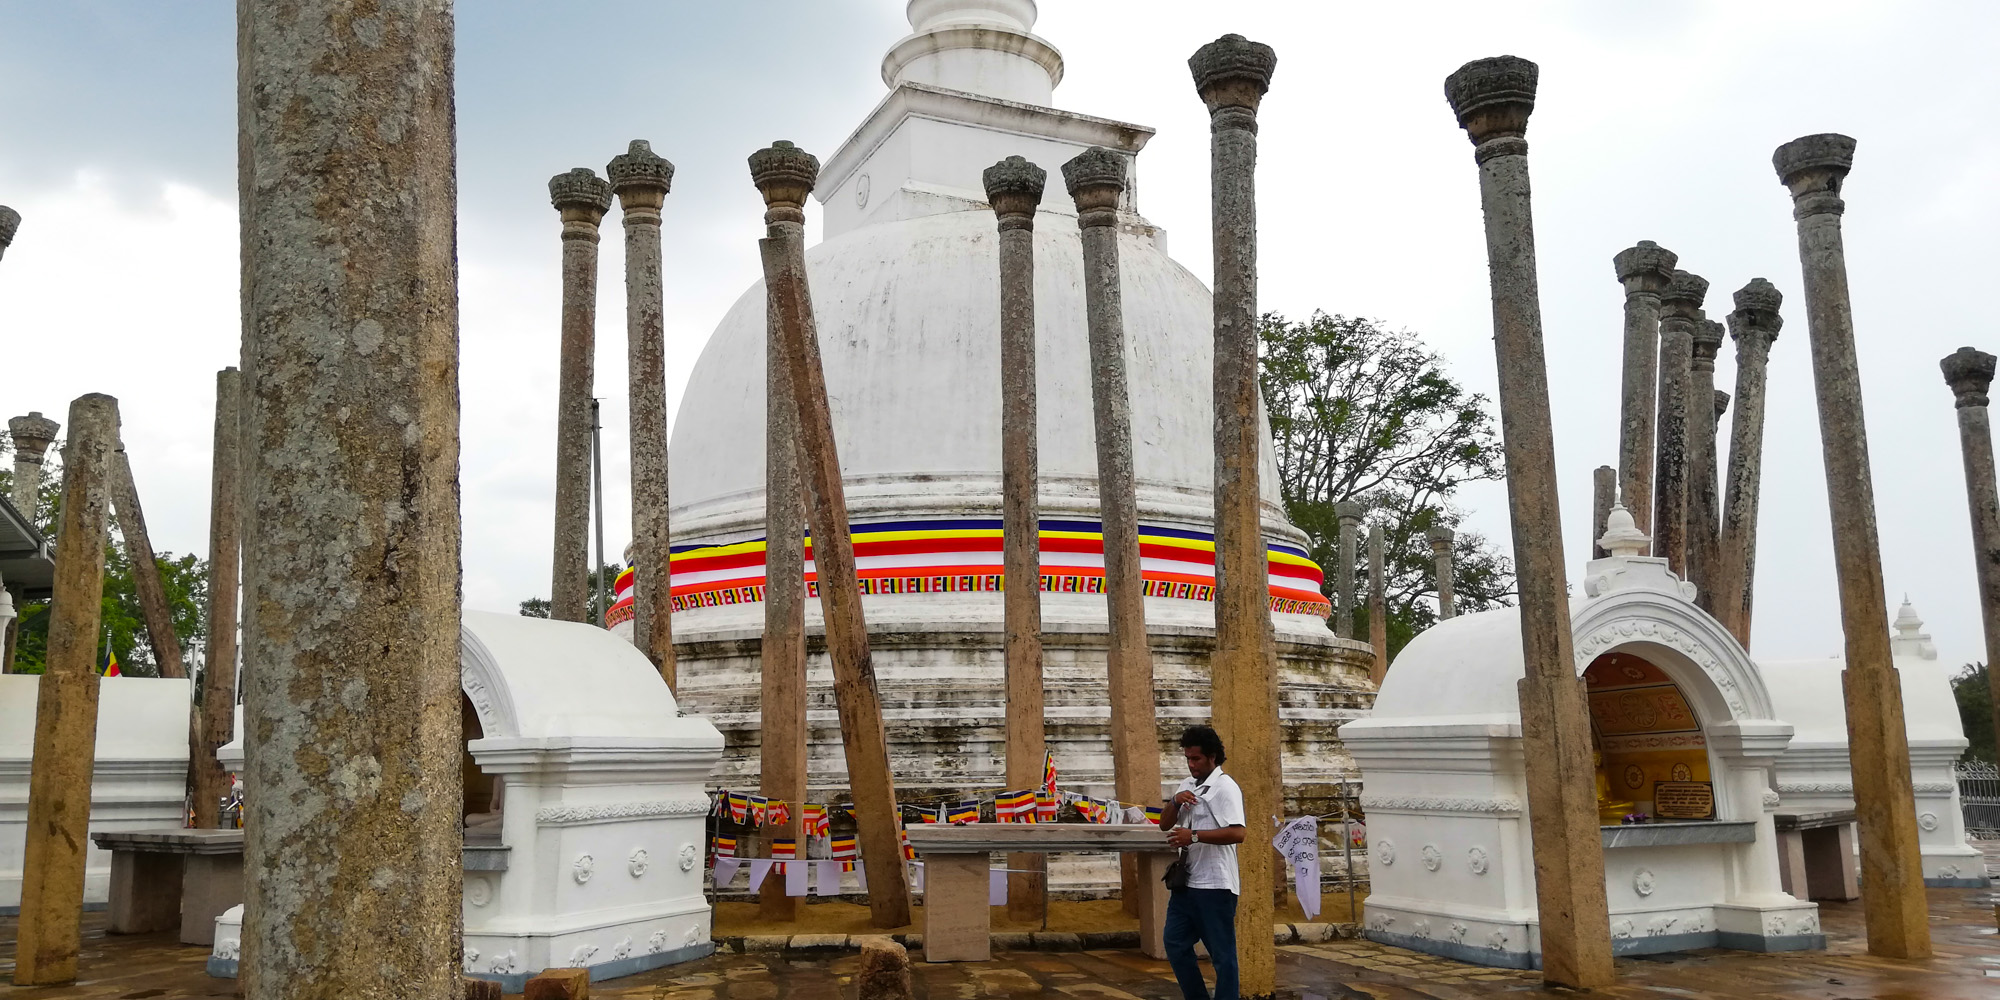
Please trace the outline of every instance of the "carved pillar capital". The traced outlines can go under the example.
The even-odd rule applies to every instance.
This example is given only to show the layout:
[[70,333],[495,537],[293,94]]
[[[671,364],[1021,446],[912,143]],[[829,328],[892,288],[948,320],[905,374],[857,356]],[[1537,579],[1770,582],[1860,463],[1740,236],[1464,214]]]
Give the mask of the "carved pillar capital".
[[1737,343],[1739,359],[1746,351],[1761,355],[1767,353],[1784,323],[1778,312],[1784,298],[1776,287],[1764,278],[1754,278],[1743,288],[1734,293],[1735,310],[1726,317],[1730,334]]
[[1349,501],[1341,501],[1334,505],[1337,521],[1359,523],[1365,515],[1367,508],[1363,503]]
[[1940,365],[1945,380],[1955,394],[1959,408],[1988,406],[1988,390],[1995,376],[1996,356],[1970,347],[1962,347],[1957,351],[1942,359]]
[[748,157],[752,181],[762,194],[767,206],[765,220],[768,226],[803,225],[803,205],[814,188],[820,167],[818,159],[787,140],[779,140]]
[[1668,285],[1660,294],[1662,309],[1662,322],[1677,321],[1694,324],[1700,313],[1709,282],[1699,276],[1683,270],[1674,270],[1671,275]]
[[1845,177],[1851,169],[1856,142],[1853,138],[1834,132],[1801,137],[1778,147],[1773,156],[1774,169],[1795,200],[1795,220],[1821,214],[1839,215],[1845,210],[1840,191]]
[[1724,415],[1732,398],[1730,391],[1714,390],[1714,404],[1715,414],[1718,420]]
[[588,167],[578,167],[550,178],[549,186],[552,207],[559,211],[564,226],[563,238],[596,240],[598,227],[612,200],[612,186]]
[[1127,158],[1105,147],[1091,147],[1064,164],[1062,169],[1067,189],[1074,201],[1079,217],[1079,225],[1084,227],[1113,225],[1116,220],[1116,209],[1120,198],[1127,186]]
[[1641,241],[1636,245],[1616,254],[1613,260],[1615,272],[1628,297],[1643,294],[1657,296],[1667,288],[1678,260],[1677,255],[1651,241]]
[[1725,328],[1723,323],[1705,318],[1705,314],[1698,314],[1692,333],[1692,365],[1695,372],[1713,372],[1716,358],[1725,337]]
[[16,453],[17,460],[39,465],[44,463],[46,450],[55,439],[61,426],[58,422],[44,417],[40,411],[31,411],[28,415],[11,418],[8,422],[8,428]]
[[606,171],[611,189],[618,197],[627,221],[657,221],[659,211],[669,191],[674,170],[673,164],[652,151],[649,141],[635,138],[629,143],[628,151],[615,157],[608,163]]
[[1475,146],[1475,160],[1480,162],[1497,155],[1526,155],[1525,129],[1534,106],[1539,70],[1536,63],[1516,56],[1506,55],[1470,61],[1446,78],[1445,92],[1459,123]]
[[1045,170],[1019,155],[1004,158],[984,170],[982,178],[987,196],[1002,229],[1020,228],[1032,229],[1034,216],[1043,197],[1047,176]]
[[1276,56],[1271,46],[1231,33],[1202,46],[1188,61],[1199,94],[1210,111],[1213,129],[1237,128],[1255,132],[1255,116],[1275,70]]
[[1452,528],[1441,525],[1435,525],[1426,530],[1426,537],[1434,553],[1441,556],[1451,551],[1455,538],[1455,532]]
[[0,205],[0,255],[4,255],[5,250],[10,246],[20,224],[21,217],[17,211],[7,206]]

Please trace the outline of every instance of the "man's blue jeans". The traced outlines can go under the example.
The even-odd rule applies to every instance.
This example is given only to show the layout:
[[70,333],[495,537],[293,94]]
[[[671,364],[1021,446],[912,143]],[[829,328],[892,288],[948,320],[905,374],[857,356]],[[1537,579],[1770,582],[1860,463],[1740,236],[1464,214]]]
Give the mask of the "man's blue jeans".
[[1216,976],[1213,1000],[1238,1000],[1238,966],[1234,923],[1238,900],[1237,894],[1227,889],[1190,888],[1171,893],[1163,932],[1164,946],[1185,1000],[1211,1000],[1193,949],[1198,940],[1207,948]]

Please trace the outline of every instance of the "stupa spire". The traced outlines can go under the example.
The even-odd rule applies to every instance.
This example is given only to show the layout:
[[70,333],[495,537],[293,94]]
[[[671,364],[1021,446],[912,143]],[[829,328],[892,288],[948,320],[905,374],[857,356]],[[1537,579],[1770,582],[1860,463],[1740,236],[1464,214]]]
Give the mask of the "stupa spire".
[[1061,53],[1053,46],[1030,32],[1039,14],[1034,0],[910,0],[905,11],[913,32],[893,45],[882,63],[882,79],[892,89],[909,82],[1045,107],[1050,105],[1053,90],[1064,74]]

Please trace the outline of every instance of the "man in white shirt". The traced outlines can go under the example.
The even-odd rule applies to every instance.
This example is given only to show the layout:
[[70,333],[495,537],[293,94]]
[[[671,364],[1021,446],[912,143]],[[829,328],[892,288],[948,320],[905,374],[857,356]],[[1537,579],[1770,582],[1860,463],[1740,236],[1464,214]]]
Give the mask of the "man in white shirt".
[[1220,769],[1226,755],[1222,743],[1212,727],[1196,726],[1183,731],[1181,742],[1190,775],[1162,809],[1161,826],[1168,829],[1169,845],[1184,849],[1189,872],[1186,888],[1172,891],[1162,935],[1168,958],[1186,1000],[1212,1000],[1193,951],[1197,940],[1207,948],[1216,976],[1214,1000],[1238,1000],[1238,969],[1234,921],[1241,886],[1236,853],[1247,832],[1241,788]]

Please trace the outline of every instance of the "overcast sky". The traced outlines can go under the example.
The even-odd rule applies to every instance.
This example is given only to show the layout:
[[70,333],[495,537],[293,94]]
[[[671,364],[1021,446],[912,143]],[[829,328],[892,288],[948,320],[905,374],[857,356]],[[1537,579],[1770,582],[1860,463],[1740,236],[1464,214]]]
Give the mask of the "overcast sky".
[[[1058,106],[1157,128],[1141,160],[1140,211],[1171,232],[1173,254],[1198,275],[1210,274],[1205,115],[1184,66],[1195,47],[1229,30],[1274,44],[1280,63],[1260,124],[1261,307],[1300,317],[1315,309],[1370,316],[1419,332],[1470,386],[1491,393],[1495,380],[1482,232],[1472,151],[1440,95],[1443,77],[1468,59],[1507,52],[1541,63],[1541,91],[1530,131],[1539,258],[1570,580],[1587,557],[1591,469],[1615,462],[1622,297],[1609,258],[1638,239],[1655,239],[1712,282],[1709,315],[1727,313],[1729,293],[1761,275],[1784,291],[1786,326],[1772,353],[1753,651],[1761,657],[1837,656],[1842,646],[1793,221],[1769,162],[1774,146],[1802,134],[1840,130],[1860,140],[1844,218],[1889,600],[1911,596],[1948,662],[1984,659],[1954,414],[1936,362],[1961,344],[2000,350],[1991,302],[2000,214],[2000,134],[1985,125],[2000,87],[2000,6],[1985,2],[1410,3],[1044,0],[1037,31],[1065,53]],[[881,98],[880,57],[907,28],[899,0],[762,0],[748,3],[475,1],[457,11],[465,604],[497,611],[547,593],[560,249],[546,178],[572,166],[602,167],[637,136],[678,165],[665,223],[669,403],[673,405],[710,329],[757,275],[762,210],[743,158],[780,136],[827,157]],[[61,421],[73,397],[94,390],[117,396],[156,548],[204,553],[214,372],[238,357],[233,4],[0,0],[0,198],[26,220],[0,268],[1,417],[38,409]],[[615,227],[606,227],[600,286],[598,385],[606,400],[610,545],[626,541],[622,255]],[[1496,483],[1463,494],[1471,527],[1507,542],[1506,492]],[[1717,385],[1733,387],[1732,348],[1725,345]]]

